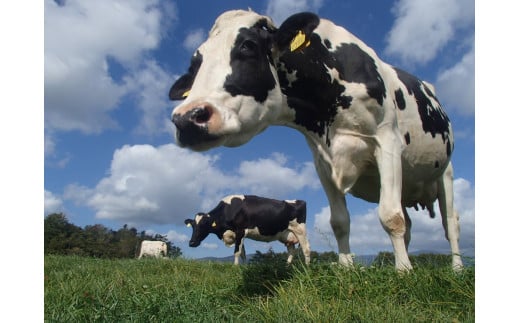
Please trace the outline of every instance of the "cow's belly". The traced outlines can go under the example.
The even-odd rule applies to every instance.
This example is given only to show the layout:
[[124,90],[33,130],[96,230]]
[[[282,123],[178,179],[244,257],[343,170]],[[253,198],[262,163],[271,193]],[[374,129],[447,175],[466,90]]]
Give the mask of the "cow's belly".
[[262,235],[257,227],[254,228],[246,229],[245,236],[245,237],[249,238],[253,240],[265,242],[277,241],[281,241],[285,243],[285,242],[294,240],[296,239],[296,244],[298,240],[290,230],[285,230],[281,232],[279,232],[274,235]]
[[[443,141],[440,135],[434,138],[429,134],[417,134],[412,136],[412,141],[405,146],[402,155],[402,203],[407,206],[412,206],[418,203],[429,204],[436,200],[437,194],[437,181],[442,175],[450,160],[447,148],[448,143]],[[379,199],[380,185],[380,178],[374,156],[374,148],[370,139],[366,140],[358,137],[351,137],[342,139],[342,148],[333,152],[331,166],[332,178],[339,190],[370,202],[378,203]],[[346,142],[357,149],[344,149]]]

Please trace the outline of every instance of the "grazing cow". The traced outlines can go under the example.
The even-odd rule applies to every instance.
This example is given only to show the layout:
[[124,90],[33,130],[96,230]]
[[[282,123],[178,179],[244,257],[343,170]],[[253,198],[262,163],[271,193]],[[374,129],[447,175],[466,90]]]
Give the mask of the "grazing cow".
[[161,241],[154,241],[144,240],[141,244],[140,252],[138,258],[139,260],[143,257],[154,257],[158,258],[162,257],[166,257],[167,253],[167,246],[165,242]]
[[451,246],[453,269],[463,267],[458,245],[459,233],[458,216],[453,207],[453,170],[450,161],[454,146],[453,133],[450,121],[434,93],[433,87],[411,75],[382,61],[370,47],[345,29],[311,13],[294,14],[276,28],[270,18],[253,12],[236,10],[223,13],[216,21],[206,41],[196,50],[187,73],[179,78],[170,89],[169,95],[172,100],[185,100],[172,111],[178,145],[198,152],[219,146],[238,146],[247,142],[270,125],[283,125],[301,131],[312,151],[316,169],[329,201],[331,213],[330,222],[338,244],[340,265],[352,266],[353,262],[349,243],[350,218],[345,199],[347,193],[371,202],[379,202],[379,218],[393,245],[396,267],[399,271],[412,269],[407,252],[410,236],[411,222],[404,208],[414,206],[431,207],[438,200],[446,236]]
[[295,244],[299,243],[304,253],[306,265],[310,263],[310,246],[306,234],[306,202],[301,200],[282,201],[250,195],[231,195],[222,199],[216,207],[208,213],[197,213],[194,219],[185,219],[185,225],[193,227],[193,233],[189,243],[189,247],[197,247],[210,233],[214,234],[228,246],[235,245],[234,257],[234,264],[239,265],[239,256],[245,261],[244,239],[249,238],[254,240],[268,242],[277,240],[285,244],[289,254],[287,262],[291,263],[295,253]]

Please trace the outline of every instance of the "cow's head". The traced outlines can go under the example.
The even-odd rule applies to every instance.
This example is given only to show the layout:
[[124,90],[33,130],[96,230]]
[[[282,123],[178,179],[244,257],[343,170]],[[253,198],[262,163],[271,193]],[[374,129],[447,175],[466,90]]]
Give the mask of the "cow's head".
[[172,119],[177,129],[176,136],[178,145],[200,151],[219,146],[237,146],[245,143],[268,126],[277,122],[284,100],[280,87],[276,70],[276,63],[280,54],[287,50],[295,51],[305,47],[312,32],[319,23],[319,18],[311,13],[300,13],[289,18],[277,29],[270,18],[250,11],[228,11],[218,17],[206,40],[196,51],[192,58],[188,73],[180,77],[171,88],[169,95],[171,100],[185,100],[172,112]]
[[203,240],[211,233],[215,233],[217,225],[215,220],[210,214],[202,213],[197,213],[194,219],[186,219],[185,223],[188,227],[192,227],[193,231],[192,236],[189,242],[189,247],[198,247]]

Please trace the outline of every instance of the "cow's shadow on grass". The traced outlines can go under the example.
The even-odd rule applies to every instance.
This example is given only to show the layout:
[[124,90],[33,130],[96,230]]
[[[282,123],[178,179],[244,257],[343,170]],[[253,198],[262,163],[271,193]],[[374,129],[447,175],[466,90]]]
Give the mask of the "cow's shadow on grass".
[[281,285],[285,281],[290,280],[296,272],[296,268],[301,265],[298,261],[289,266],[285,260],[274,259],[272,260],[249,264],[241,267],[242,273],[242,283],[237,288],[238,293],[245,296],[274,295],[276,287]]

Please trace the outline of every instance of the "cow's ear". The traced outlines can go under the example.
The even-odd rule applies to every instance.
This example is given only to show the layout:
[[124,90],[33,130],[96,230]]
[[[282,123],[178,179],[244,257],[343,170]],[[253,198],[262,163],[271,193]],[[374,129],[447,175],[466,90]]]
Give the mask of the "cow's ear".
[[187,219],[184,221],[187,227],[191,227],[192,225],[193,220],[191,219]]
[[279,51],[283,52],[287,50],[293,51],[302,50],[310,44],[310,37],[313,31],[319,25],[319,17],[313,13],[307,12],[303,12],[291,16],[284,21],[276,32],[275,37],[275,44]]
[[185,99],[188,95],[193,83],[193,74],[189,73],[182,76],[174,83],[169,92],[169,96],[170,100],[181,100]]

